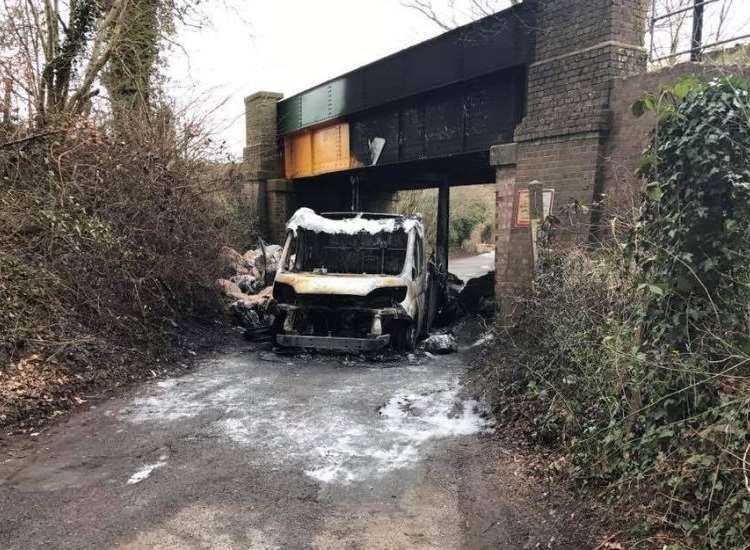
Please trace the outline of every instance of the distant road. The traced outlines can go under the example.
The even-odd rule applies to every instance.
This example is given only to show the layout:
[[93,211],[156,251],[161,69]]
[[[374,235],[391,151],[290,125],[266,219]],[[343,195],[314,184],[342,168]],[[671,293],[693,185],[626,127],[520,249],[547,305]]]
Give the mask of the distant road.
[[465,281],[474,278],[481,277],[495,269],[495,253],[491,252],[485,254],[457,259],[453,260],[449,260],[449,271]]

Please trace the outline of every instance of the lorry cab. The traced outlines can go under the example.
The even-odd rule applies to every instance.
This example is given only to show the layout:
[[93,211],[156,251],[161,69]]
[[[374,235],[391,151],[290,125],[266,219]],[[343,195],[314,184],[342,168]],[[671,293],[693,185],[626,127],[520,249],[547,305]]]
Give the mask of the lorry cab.
[[276,342],[283,347],[289,347],[352,351],[374,351],[388,346],[401,351],[413,351],[420,336],[426,332],[429,271],[425,256],[424,229],[420,218],[390,214],[352,213],[331,213],[320,215],[305,207],[296,212],[287,225],[287,235],[272,293],[277,304],[277,325]]

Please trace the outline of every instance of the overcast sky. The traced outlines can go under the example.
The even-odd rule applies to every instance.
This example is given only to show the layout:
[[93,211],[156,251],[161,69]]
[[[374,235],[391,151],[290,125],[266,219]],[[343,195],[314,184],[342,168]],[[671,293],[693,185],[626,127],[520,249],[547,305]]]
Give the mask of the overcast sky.
[[288,96],[352,69],[431,37],[441,32],[436,26],[417,13],[403,7],[398,0],[243,0],[241,8],[217,4],[222,1],[213,0],[218,6],[207,10],[212,20],[210,27],[197,31],[185,30],[178,39],[187,52],[173,48],[168,61],[172,92],[179,100],[193,97],[199,92],[209,91],[204,106],[229,98],[217,115],[226,127],[221,133],[235,155],[240,155],[244,145],[243,98],[258,90],[281,92]]
[[[288,96],[343,73],[441,33],[437,26],[415,11],[402,6],[400,0],[208,0],[204,9],[211,23],[200,30],[184,29],[177,38],[181,48],[173,48],[167,59],[171,93],[183,103],[200,95],[202,107],[207,110],[226,100],[214,117],[220,136],[227,141],[230,151],[239,158],[244,144],[243,97],[260,90],[281,92]],[[746,28],[750,16],[750,0],[733,0],[740,7],[732,25]],[[484,0],[501,9],[507,0]],[[452,0],[437,0],[445,5]]]

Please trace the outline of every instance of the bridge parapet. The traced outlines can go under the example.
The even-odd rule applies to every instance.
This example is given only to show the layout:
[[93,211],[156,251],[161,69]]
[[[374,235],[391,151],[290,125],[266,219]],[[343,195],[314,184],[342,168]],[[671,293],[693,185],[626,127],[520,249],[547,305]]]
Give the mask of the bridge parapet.
[[588,207],[588,214],[581,207],[573,223],[561,230],[560,239],[565,242],[581,242],[590,239],[591,223],[591,206],[599,200],[603,191],[604,146],[608,135],[610,119],[610,100],[616,79],[646,71],[647,58],[644,44],[647,0],[538,0],[537,15],[537,45],[535,57],[529,68],[527,115],[516,130],[515,139],[519,143],[518,174],[519,183],[523,185],[535,180],[541,180],[546,187],[554,188],[558,209],[569,204]]

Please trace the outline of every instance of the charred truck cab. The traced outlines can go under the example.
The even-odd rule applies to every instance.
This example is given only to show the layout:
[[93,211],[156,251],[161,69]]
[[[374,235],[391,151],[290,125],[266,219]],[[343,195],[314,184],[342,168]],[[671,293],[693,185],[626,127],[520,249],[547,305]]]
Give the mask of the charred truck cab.
[[276,341],[281,346],[290,347],[353,351],[373,351],[387,346],[406,351],[413,350],[419,337],[428,330],[426,319],[429,279],[429,270],[425,258],[423,226],[419,218],[384,214],[356,213],[334,213],[319,215],[309,209],[303,208],[296,212],[287,225],[287,237],[272,292],[278,308]]

